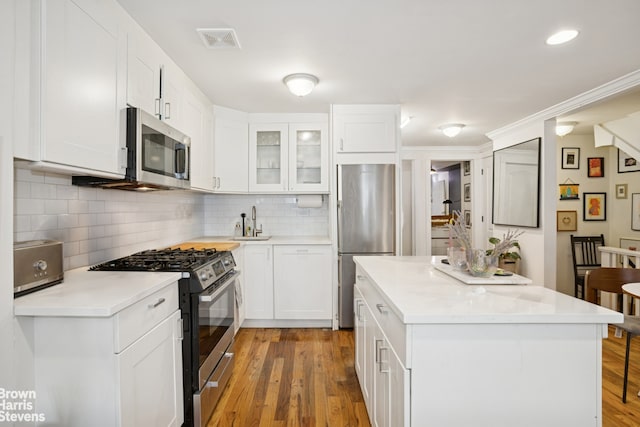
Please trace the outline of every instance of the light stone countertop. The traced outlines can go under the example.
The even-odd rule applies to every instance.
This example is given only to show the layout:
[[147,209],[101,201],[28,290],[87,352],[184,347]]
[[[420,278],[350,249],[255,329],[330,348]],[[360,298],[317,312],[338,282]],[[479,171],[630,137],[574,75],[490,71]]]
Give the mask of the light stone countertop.
[[107,271],[89,271],[87,266],[76,269],[65,271],[63,283],[14,299],[14,315],[19,316],[53,316],[76,317],[109,317],[161,289],[177,281],[182,277],[181,273],[173,272],[129,272]]
[[431,262],[439,262],[436,257],[401,257],[367,256],[365,257],[354,257],[354,261],[361,266],[375,288],[380,292],[396,315],[406,324],[519,323],[590,323],[603,324],[624,322],[622,314],[540,286],[528,285],[467,285],[435,269]]
[[248,244],[269,245],[273,244],[284,245],[301,245],[305,244],[314,245],[329,245],[332,243],[330,237],[326,236],[272,236],[267,240],[233,240],[233,236],[205,236],[194,239],[189,239],[190,242],[231,242],[243,244]]

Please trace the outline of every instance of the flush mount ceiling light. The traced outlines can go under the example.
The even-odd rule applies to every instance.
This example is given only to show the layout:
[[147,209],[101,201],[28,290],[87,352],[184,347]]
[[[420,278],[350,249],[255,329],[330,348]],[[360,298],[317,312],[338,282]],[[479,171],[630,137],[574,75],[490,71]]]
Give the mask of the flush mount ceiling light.
[[556,135],[561,136],[561,137],[566,135],[572,132],[574,128],[577,124],[577,122],[558,122],[556,125],[555,131]]
[[400,127],[403,128],[407,126],[410,122],[412,120],[413,116],[408,116],[404,118],[401,121]]
[[568,42],[572,40],[577,36],[579,32],[573,28],[568,30],[563,30],[556,33],[547,38],[546,43],[549,45],[557,45],[562,44]]
[[307,95],[312,92],[316,84],[318,84],[319,80],[316,76],[309,74],[300,73],[296,73],[284,77],[283,81],[287,86],[291,93],[297,96],[301,97]]
[[451,138],[452,138],[458,135],[465,126],[464,124],[454,123],[450,123],[452,124],[448,124],[440,126],[439,129],[440,130],[447,136]]

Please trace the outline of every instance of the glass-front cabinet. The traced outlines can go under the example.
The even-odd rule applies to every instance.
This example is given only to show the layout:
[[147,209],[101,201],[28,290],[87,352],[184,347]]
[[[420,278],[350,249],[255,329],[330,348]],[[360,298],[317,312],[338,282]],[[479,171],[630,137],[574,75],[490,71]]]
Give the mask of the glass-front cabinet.
[[328,160],[327,125],[318,123],[300,124],[289,124],[289,191],[328,191]]
[[249,167],[249,191],[273,191],[278,192],[287,190],[288,125],[286,124],[250,124]]
[[249,154],[249,192],[306,192],[325,193],[329,191],[328,178],[328,127],[326,123],[250,123]]

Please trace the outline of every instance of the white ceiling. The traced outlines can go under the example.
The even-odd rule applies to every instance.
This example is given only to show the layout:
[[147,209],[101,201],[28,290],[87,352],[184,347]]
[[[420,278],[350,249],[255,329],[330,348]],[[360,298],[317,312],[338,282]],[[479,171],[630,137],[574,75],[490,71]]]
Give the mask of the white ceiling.
[[[505,0],[350,0],[313,2],[302,0],[189,0],[118,0],[124,7],[215,104],[249,112],[329,112],[329,104],[368,103],[401,104],[403,115],[415,117],[402,133],[403,145],[477,145],[487,142],[486,133],[523,118],[636,70],[640,69],[640,0],[554,0],[523,1]],[[211,50],[203,46],[195,28],[234,27],[242,47],[238,50]],[[283,76],[298,72],[310,73],[319,77],[320,83],[310,95],[299,99],[288,92],[282,82]],[[578,38],[562,46],[546,46],[545,39],[554,32],[572,26],[580,31]],[[467,125],[458,137],[451,139],[441,135],[437,127],[448,122],[461,122]]]

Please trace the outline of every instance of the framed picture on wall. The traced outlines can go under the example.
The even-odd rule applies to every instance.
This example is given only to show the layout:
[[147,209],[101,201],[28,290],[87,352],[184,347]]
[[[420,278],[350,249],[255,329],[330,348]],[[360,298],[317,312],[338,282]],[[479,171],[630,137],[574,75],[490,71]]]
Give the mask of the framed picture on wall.
[[579,165],[580,149],[573,147],[562,147],[562,169],[579,169]]
[[471,189],[471,185],[470,183],[466,183],[465,185],[464,183],[464,201],[466,202],[470,202],[471,200],[471,193],[470,195]]
[[463,170],[464,176],[470,175],[470,161],[464,161],[463,164]]
[[633,193],[631,202],[631,229],[636,231],[640,231],[640,193]]
[[560,200],[579,200],[579,184],[571,183],[566,183],[564,184],[559,184]]
[[464,213],[464,219],[467,226],[470,227],[471,225],[471,217],[470,210],[465,210]]
[[572,211],[559,210],[557,213],[557,231],[577,231],[577,211],[573,210]]
[[616,184],[615,188],[616,196],[617,199],[627,199],[627,188],[628,188],[627,184]]
[[606,221],[606,193],[583,193],[584,202],[583,209],[583,221]]
[[634,158],[618,148],[618,173],[633,172],[640,171],[640,163]]
[[588,160],[588,177],[604,177],[604,157],[591,157],[586,160]]

